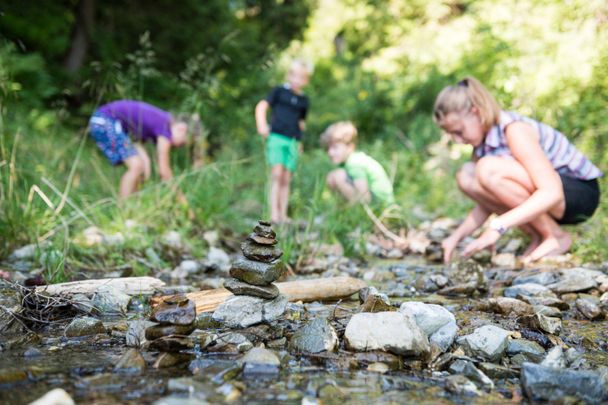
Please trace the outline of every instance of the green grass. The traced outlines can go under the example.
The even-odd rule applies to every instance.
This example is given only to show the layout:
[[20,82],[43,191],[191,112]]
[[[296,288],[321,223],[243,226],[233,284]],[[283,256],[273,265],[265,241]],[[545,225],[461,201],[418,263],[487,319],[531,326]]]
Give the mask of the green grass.
[[[246,234],[257,219],[268,218],[267,200],[268,178],[261,142],[250,142],[248,146],[226,144],[211,163],[193,171],[174,158],[175,183],[185,192],[194,217],[189,217],[188,208],[176,203],[172,187],[155,179],[127,201],[117,202],[116,189],[124,168],[110,166],[91,140],[80,130],[74,131],[60,121],[58,115],[50,111],[32,112],[11,115],[11,126],[6,119],[0,123],[0,259],[5,257],[14,249],[28,243],[42,243],[39,256],[46,279],[57,282],[67,280],[77,272],[90,270],[103,271],[129,265],[137,276],[147,274],[151,266],[158,269],[175,265],[181,258],[164,249],[161,242],[163,234],[170,230],[178,231],[187,245],[187,253],[196,258],[203,258],[208,247],[202,236],[205,231],[217,229],[224,234]],[[314,243],[341,243],[347,255],[352,256],[364,251],[364,234],[372,230],[373,225],[360,205],[348,208],[325,187],[324,177],[331,165],[324,151],[317,148],[309,148],[302,157],[300,167],[294,178],[290,203],[290,216],[303,223],[310,238],[303,238],[288,228],[278,230],[285,259],[291,264],[303,261]],[[453,174],[462,160],[439,159],[439,168],[429,169],[426,165],[429,157],[426,153],[414,152],[397,140],[391,144],[379,141],[359,147],[380,161],[395,180],[396,197],[401,209],[399,216],[388,223],[393,229],[417,225],[421,219],[414,213],[422,209],[434,216],[463,217],[471,205],[456,189]],[[606,260],[607,244],[603,231],[608,224],[608,212],[604,203],[591,221],[575,229],[574,253],[586,260],[599,261]],[[117,246],[86,246],[81,242],[83,229],[94,225],[108,234],[122,233],[125,242]],[[160,262],[152,263],[151,254],[160,255]]]

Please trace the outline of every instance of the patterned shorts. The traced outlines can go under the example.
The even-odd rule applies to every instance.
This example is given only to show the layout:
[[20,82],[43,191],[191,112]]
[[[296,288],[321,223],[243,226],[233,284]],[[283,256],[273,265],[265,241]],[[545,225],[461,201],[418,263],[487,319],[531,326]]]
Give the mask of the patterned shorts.
[[120,121],[107,116],[96,111],[90,119],[89,124],[90,134],[94,139],[97,145],[114,166],[122,163],[125,159],[138,154],[127,133],[124,129]]

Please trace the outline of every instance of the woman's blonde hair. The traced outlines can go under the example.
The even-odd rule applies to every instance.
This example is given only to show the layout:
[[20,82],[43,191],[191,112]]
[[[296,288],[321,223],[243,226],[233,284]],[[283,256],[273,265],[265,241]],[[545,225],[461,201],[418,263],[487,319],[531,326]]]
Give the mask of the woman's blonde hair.
[[466,77],[455,85],[445,87],[438,95],[435,102],[434,107],[433,120],[442,128],[447,115],[451,113],[457,113],[468,112],[474,105],[477,109],[485,133],[499,122],[501,108],[497,101],[485,87],[478,80],[473,77]]
[[349,144],[356,143],[358,133],[356,128],[351,121],[341,121],[333,124],[328,127],[321,135],[321,144],[326,148],[330,146],[331,144],[340,142],[341,143]]

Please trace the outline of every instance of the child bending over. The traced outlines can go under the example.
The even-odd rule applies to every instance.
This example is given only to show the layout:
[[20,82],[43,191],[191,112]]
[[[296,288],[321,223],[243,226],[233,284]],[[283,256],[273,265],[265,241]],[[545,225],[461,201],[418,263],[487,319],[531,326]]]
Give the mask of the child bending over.
[[331,161],[340,167],[328,173],[326,180],[330,189],[340,194],[349,202],[362,202],[369,203],[373,201],[387,205],[394,202],[393,187],[383,167],[375,160],[363,152],[356,150],[357,130],[351,121],[342,121],[330,125],[321,136],[321,142],[326,148]]
[[465,257],[493,245],[509,228],[519,227],[530,236],[531,242],[524,254],[524,261],[529,262],[551,255],[561,254],[568,251],[572,242],[570,235],[561,228],[560,224],[577,224],[592,216],[599,203],[600,192],[597,179],[604,174],[566,139],[564,135],[552,127],[516,113],[502,110],[494,98],[482,84],[471,76],[456,84],[443,89],[437,97],[434,108],[434,121],[457,142],[472,145],[474,149],[472,159],[461,168],[456,177],[457,183],[462,192],[477,204],[456,231],[443,241],[444,259],[447,263],[459,241],[482,226],[491,214],[497,214],[483,234],[464,248]]

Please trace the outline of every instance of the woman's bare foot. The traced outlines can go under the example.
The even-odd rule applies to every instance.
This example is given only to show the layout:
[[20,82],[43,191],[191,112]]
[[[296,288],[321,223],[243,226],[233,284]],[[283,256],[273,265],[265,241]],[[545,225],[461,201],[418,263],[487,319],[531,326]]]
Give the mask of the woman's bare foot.
[[525,234],[529,236],[530,240],[529,244],[521,256],[522,260],[526,260],[533,251],[540,245],[541,241],[541,237],[539,233],[535,231],[533,227],[528,224],[523,225],[519,227]]
[[560,234],[551,236],[542,240],[540,244],[529,254],[525,260],[525,262],[532,262],[548,256],[556,256],[568,252],[572,244],[572,237],[566,232],[561,232]]

